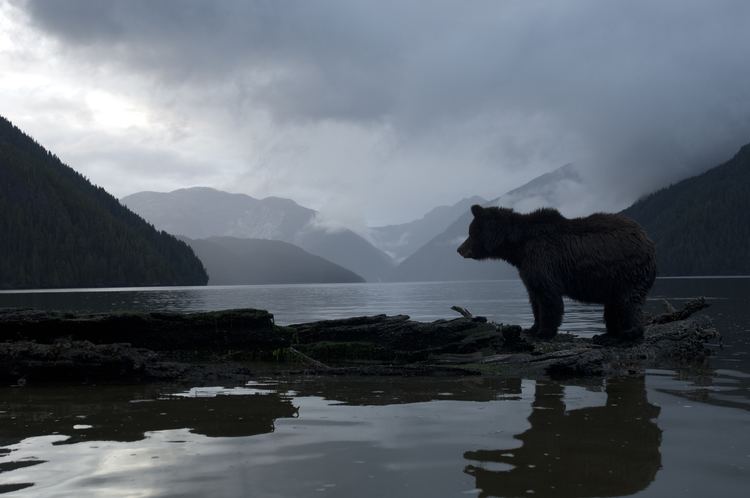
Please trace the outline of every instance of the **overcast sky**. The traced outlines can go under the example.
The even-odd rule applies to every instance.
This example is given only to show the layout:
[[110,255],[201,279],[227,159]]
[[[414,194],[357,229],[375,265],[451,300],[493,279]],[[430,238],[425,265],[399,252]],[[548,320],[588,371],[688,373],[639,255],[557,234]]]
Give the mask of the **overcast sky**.
[[619,209],[644,193],[728,159],[739,146],[750,141],[750,4],[747,0],[387,1],[114,0],[0,1],[0,112],[76,169],[118,197],[142,190],[166,191],[201,184],[257,197],[282,195],[351,225],[409,221],[435,206],[473,195],[491,198],[566,163],[575,163],[588,177],[595,192],[584,202],[593,209]]

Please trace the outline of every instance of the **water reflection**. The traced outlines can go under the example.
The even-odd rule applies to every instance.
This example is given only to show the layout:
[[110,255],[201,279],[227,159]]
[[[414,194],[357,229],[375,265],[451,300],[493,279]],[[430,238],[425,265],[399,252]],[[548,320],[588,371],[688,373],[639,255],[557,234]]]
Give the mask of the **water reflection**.
[[537,382],[532,414],[528,418],[531,428],[515,437],[523,443],[519,448],[468,451],[463,455],[466,459],[477,462],[466,467],[465,472],[474,477],[481,496],[526,496],[532,493],[536,496],[549,497],[619,496],[633,494],[646,488],[654,479],[661,466],[661,431],[654,421],[661,409],[649,403],[646,396],[645,378],[638,379],[609,380],[606,385],[607,405],[566,411],[563,386],[552,382]]
[[314,396],[331,401],[338,405],[359,406],[379,406],[437,401],[461,401],[484,402],[498,400],[519,400],[522,392],[522,378],[463,377],[453,378],[419,377],[411,378],[406,381],[401,377],[393,377],[372,377],[350,378],[312,377],[284,383],[284,388],[294,392],[300,396]]
[[674,380],[675,372],[649,372],[647,396],[643,377],[573,385],[513,379],[463,378],[293,378],[238,387],[118,386],[0,389],[0,447],[0,484],[0,493],[15,489],[18,496],[309,496],[370,497],[395,496],[525,496],[534,495],[568,497],[629,495],[640,491],[645,496],[708,496],[720,483],[723,496],[746,496],[747,411],[688,401],[665,391],[691,382]]
[[297,417],[297,410],[288,397],[275,392],[248,388],[214,390],[206,388],[176,394],[164,395],[155,388],[114,387],[105,389],[92,387],[68,387],[61,389],[17,389],[7,388],[0,391],[0,446],[12,445],[31,437],[50,434],[64,436],[54,444],[72,444],[85,441],[118,441],[125,442],[142,440],[147,432],[187,428],[193,433],[213,437],[239,437],[273,432],[276,418]]

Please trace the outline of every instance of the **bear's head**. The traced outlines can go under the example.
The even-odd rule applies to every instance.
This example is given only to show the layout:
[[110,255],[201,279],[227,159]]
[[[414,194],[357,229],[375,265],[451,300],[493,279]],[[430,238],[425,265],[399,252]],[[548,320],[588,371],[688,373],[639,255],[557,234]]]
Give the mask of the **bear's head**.
[[486,208],[475,204],[471,209],[474,218],[469,227],[469,236],[457,250],[460,255],[465,258],[480,260],[491,258],[503,258],[505,250],[518,241],[518,228],[515,222],[516,213],[511,209],[494,207]]

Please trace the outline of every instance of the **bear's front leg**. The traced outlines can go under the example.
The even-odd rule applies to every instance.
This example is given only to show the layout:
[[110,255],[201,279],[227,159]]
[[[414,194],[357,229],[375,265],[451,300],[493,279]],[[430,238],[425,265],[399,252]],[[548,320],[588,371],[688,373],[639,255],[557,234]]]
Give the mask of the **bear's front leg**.
[[557,333],[558,329],[562,322],[564,311],[564,306],[562,296],[558,294],[548,294],[540,294],[537,301],[538,305],[538,328],[536,336],[542,338],[553,338]]
[[538,298],[530,291],[528,291],[529,296],[529,300],[532,310],[534,320],[532,326],[528,329],[528,333],[532,335],[537,335],[539,328],[539,324],[540,320],[539,315],[539,309]]

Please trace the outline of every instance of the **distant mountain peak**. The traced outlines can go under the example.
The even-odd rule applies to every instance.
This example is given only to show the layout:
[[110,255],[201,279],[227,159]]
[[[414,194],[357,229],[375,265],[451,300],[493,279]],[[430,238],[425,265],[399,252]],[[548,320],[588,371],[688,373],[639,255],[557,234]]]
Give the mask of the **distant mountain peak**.
[[579,169],[572,162],[541,175],[491,201],[490,205],[512,208],[518,211],[527,212],[543,207],[553,207],[569,215],[581,215],[587,206],[583,200],[589,198],[591,194]]

